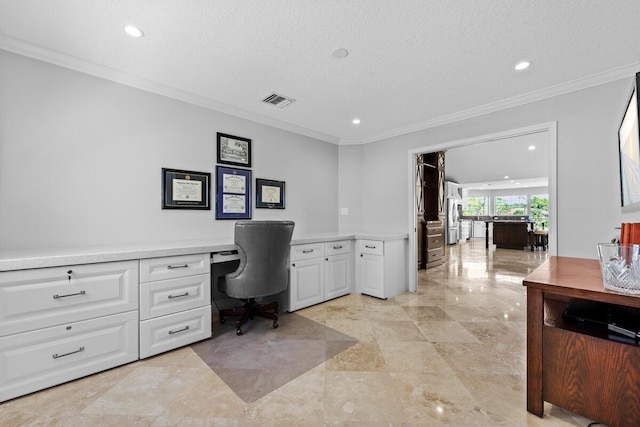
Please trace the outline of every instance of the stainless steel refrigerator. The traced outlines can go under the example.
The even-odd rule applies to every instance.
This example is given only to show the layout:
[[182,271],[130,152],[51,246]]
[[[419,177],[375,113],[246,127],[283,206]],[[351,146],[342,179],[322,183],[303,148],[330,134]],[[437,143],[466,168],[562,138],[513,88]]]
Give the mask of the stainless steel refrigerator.
[[448,245],[457,244],[459,237],[459,215],[458,206],[461,202],[461,200],[452,198],[447,198],[446,225],[447,223],[446,230],[447,230],[446,237],[446,242]]

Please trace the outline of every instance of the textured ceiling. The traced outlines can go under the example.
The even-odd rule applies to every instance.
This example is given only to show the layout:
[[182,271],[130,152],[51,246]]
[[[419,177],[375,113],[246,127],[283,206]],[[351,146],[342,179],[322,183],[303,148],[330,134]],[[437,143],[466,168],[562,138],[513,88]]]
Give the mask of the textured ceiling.
[[[640,0],[508,0],[401,0],[179,0],[0,0],[0,48],[20,53],[219,110],[336,143],[362,143],[509,106],[627,76],[640,69]],[[295,98],[297,102],[281,110],[259,102],[273,91]],[[133,40],[121,30],[126,23],[140,26],[147,36]],[[531,60],[532,68],[517,74],[512,67],[521,59]],[[330,52],[341,47],[351,52],[346,59],[335,59]],[[357,116],[362,122],[356,127],[350,121]]]

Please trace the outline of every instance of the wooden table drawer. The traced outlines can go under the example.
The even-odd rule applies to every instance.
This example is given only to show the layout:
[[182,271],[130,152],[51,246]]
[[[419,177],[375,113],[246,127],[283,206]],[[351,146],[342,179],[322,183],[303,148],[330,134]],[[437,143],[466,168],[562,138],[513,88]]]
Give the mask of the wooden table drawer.
[[198,341],[211,337],[212,333],[211,324],[211,305],[151,319],[140,322],[140,358],[143,359],[161,353]]
[[138,311],[129,312],[22,333],[0,338],[0,402],[22,395],[137,360],[138,356]]
[[210,273],[210,253],[198,254],[144,259],[140,260],[140,283],[148,282]]
[[211,304],[211,293],[210,274],[160,281],[140,284],[140,320],[144,320],[160,316],[187,310]]
[[4,272],[0,272],[0,336],[3,336],[76,321],[138,309],[138,261],[133,261],[116,262]]

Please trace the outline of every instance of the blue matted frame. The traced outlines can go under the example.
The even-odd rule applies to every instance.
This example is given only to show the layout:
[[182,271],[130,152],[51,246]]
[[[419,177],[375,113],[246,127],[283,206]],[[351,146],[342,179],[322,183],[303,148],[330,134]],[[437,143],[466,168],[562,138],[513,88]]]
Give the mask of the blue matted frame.
[[216,219],[251,219],[251,170],[220,166],[216,166]]

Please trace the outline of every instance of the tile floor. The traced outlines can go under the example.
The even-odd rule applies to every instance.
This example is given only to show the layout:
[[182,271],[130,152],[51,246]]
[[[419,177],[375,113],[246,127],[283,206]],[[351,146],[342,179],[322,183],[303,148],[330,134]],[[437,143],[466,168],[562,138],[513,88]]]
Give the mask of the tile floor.
[[0,404],[0,426],[151,426],[403,426],[588,426],[588,420],[548,404],[542,419],[527,413],[525,399],[526,290],[521,280],[547,258],[545,251],[485,250],[482,239],[447,248],[448,262],[443,266],[419,273],[418,293],[406,293],[388,301],[352,294],[296,313],[359,339],[359,343],[253,403],[245,403],[188,347],[114,369]]

